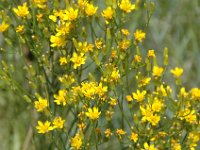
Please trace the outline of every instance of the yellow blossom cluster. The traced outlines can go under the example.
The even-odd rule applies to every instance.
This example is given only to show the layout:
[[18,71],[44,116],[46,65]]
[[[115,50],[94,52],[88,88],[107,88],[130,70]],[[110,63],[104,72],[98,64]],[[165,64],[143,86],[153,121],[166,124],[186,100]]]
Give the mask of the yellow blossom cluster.
[[[37,120],[32,123],[36,124],[37,133],[43,134],[44,139],[48,145],[52,145],[52,149],[100,149],[109,143],[112,144],[118,142],[122,149],[155,150],[170,149],[181,150],[182,148],[192,150],[198,149],[200,130],[199,112],[200,92],[200,87],[190,89],[181,82],[184,81],[183,68],[179,67],[171,68],[168,64],[168,49],[164,48],[163,62],[158,61],[157,57],[161,57],[157,49],[153,47],[146,49],[145,44],[147,37],[151,37],[146,26],[140,25],[130,27],[130,16],[145,15],[153,12],[149,9],[148,4],[153,7],[153,2],[146,2],[139,0],[134,1],[128,0],[119,0],[91,1],[87,0],[69,1],[71,0],[62,1],[32,0],[11,8],[15,18],[15,22],[4,19],[0,25],[0,31],[5,37],[11,33],[16,35],[20,52],[24,65],[25,79],[24,84],[16,84],[22,86],[23,95],[28,99],[30,104],[38,114]],[[166,74],[172,78],[172,81],[165,76]],[[148,13],[142,14],[143,10]]]

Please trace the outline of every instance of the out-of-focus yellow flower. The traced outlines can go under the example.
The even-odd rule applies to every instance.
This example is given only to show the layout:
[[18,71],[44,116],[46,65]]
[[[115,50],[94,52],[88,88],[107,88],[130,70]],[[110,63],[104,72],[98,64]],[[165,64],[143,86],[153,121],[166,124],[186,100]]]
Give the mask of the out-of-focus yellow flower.
[[80,135],[81,134],[76,134],[75,137],[74,136],[71,140],[71,147],[76,148],[74,149],[79,150],[81,148],[82,144],[82,139]]
[[124,51],[129,48],[130,44],[131,44],[130,40],[126,39],[124,39],[120,42],[119,43],[119,48]]
[[53,121],[53,128],[57,128],[61,129],[65,126],[64,125],[65,120],[60,117],[55,117]]
[[126,98],[127,101],[129,102],[133,101],[133,99],[131,95],[127,95]]
[[43,20],[42,21],[43,15],[41,12],[40,14],[38,14],[36,15],[37,19],[38,22],[42,22]]
[[135,5],[134,4],[130,4],[132,3],[128,0],[121,0],[121,3],[118,4],[119,8],[125,12],[125,13],[129,13],[133,10],[135,9]]
[[117,82],[120,77],[119,69],[118,71],[117,68],[114,68],[112,72],[110,77],[111,81]]
[[101,111],[100,113],[97,107],[92,107],[94,108],[89,108],[87,112],[85,113],[87,117],[88,117],[92,120],[97,120],[99,117],[101,113]]
[[190,92],[192,99],[196,100],[200,100],[200,89],[198,88],[192,88],[190,91]]
[[70,22],[66,22],[66,23],[61,24],[63,25],[57,26],[56,31],[57,31],[56,36],[59,36],[57,37],[61,36],[68,35],[70,30],[71,23]]
[[96,14],[96,12],[98,8],[99,7],[96,7],[92,4],[87,4],[86,9],[85,7],[85,12],[87,16],[94,16],[92,15]]
[[47,7],[46,4],[47,0],[33,0],[33,1],[37,7],[43,9]]
[[98,39],[95,40],[95,45],[97,49],[101,49],[103,44],[102,40]]
[[104,10],[103,11],[101,14],[105,19],[109,20],[113,18],[114,11],[110,6],[108,7]]
[[141,30],[139,30],[137,29],[134,34],[135,41],[138,42],[142,42],[143,40],[144,38],[145,40],[146,34],[146,33]]
[[196,123],[197,121],[197,117],[195,113],[195,110],[191,110],[188,108],[184,108],[186,109],[181,109],[178,113],[178,117],[182,120],[184,120],[185,118],[186,122],[188,122],[192,124]]
[[150,77],[144,77],[138,81],[138,87],[146,86],[148,84],[150,84],[148,83],[152,80],[151,79]]
[[121,29],[122,34],[126,36],[129,36],[130,34],[129,30],[127,29]]
[[149,57],[153,57],[154,59],[155,55],[154,50],[148,50],[148,52],[147,56]]
[[152,111],[156,112],[160,112],[160,111],[162,107],[162,102],[156,97],[155,96],[152,106]]
[[77,51],[82,52],[80,53],[85,53],[89,51],[91,51],[92,53],[94,46],[93,44],[89,44],[86,42],[78,42],[78,46]]
[[81,9],[85,9],[85,8],[88,4],[88,0],[78,0],[78,4]]
[[48,103],[47,99],[42,99],[44,98],[39,97],[38,101],[36,101],[35,100],[34,105],[38,112],[42,112],[44,109],[48,107]]
[[149,143],[145,142],[144,145],[145,150],[157,150],[157,148],[155,148],[153,144],[149,145],[147,144]]
[[74,63],[73,68],[76,69],[82,65],[85,64],[86,56],[85,57],[84,53],[80,53],[79,55],[75,52],[74,51],[72,58],[70,60]]
[[94,82],[87,83],[89,82],[84,83],[82,82],[81,84],[82,88],[81,86],[81,91],[85,97],[89,98],[90,99],[94,99],[95,93],[96,95],[97,88],[97,84]]
[[66,65],[67,63],[67,58],[65,57],[60,57],[59,61],[60,63],[60,65]]
[[183,73],[183,69],[181,68],[176,67],[175,69],[171,69],[171,71],[170,71],[174,76],[174,78],[179,78]]
[[117,129],[116,133],[121,141],[122,138],[122,134],[123,135],[127,133],[122,129]]
[[71,7],[69,8],[65,11],[67,20],[72,21],[76,20],[78,16],[78,9],[74,9]]
[[9,26],[10,25],[4,22],[3,21],[0,25],[0,32],[5,32],[8,28]]
[[117,99],[113,98],[110,98],[110,100],[109,104],[113,106],[117,105]]
[[138,89],[136,93],[132,93],[134,99],[138,101],[139,102],[143,101],[145,97],[146,93],[146,91],[144,91],[140,92]]
[[180,90],[179,95],[180,97],[185,98],[189,95],[188,94],[183,86]]
[[24,2],[22,6],[18,6],[17,8],[13,8],[13,11],[18,15],[16,16],[23,17],[27,17],[29,15],[29,11],[27,5],[26,1],[25,4]]
[[136,54],[135,56],[134,54],[134,61],[138,63],[140,63],[142,61],[142,57],[141,56]]
[[164,70],[162,67],[154,66],[153,69],[153,76],[156,78],[162,76],[162,74]]
[[38,131],[38,133],[42,133],[43,134],[47,133],[52,130],[53,130],[53,127],[52,127],[50,122],[48,121],[47,121],[44,123],[40,121],[38,121],[38,126],[36,126],[36,128]]
[[137,142],[138,138],[138,134],[137,134],[133,132],[132,131],[130,138],[131,141]]
[[60,90],[58,91],[58,95],[56,94],[54,94],[54,98],[55,98],[54,102],[58,105],[61,105],[61,103],[64,107],[66,105],[67,101],[66,97],[67,91],[63,89],[64,90]]
[[25,28],[24,25],[19,25],[18,27],[17,25],[16,32],[19,33],[23,33]]
[[172,139],[171,141],[173,150],[181,150],[181,147],[180,142],[179,144],[176,140]]
[[106,138],[108,138],[113,134],[110,129],[107,129],[104,131]]
[[51,43],[51,47],[63,47],[66,43],[65,38],[61,36],[53,36],[53,34],[50,38]]

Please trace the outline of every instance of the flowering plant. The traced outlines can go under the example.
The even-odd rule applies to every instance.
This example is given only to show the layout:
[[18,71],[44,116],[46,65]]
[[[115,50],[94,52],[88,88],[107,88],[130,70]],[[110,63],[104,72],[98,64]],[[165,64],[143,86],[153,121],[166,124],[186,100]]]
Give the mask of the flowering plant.
[[[148,0],[145,2],[137,0],[134,3],[129,0],[120,0],[92,1],[84,0],[72,1],[66,0],[65,2],[41,0],[30,0],[29,2],[25,2],[18,5],[14,5],[11,11],[4,10],[1,14],[2,22],[0,25],[0,32],[2,32],[7,45],[14,43],[18,47],[17,61],[22,61],[24,70],[24,77],[23,84],[19,84],[12,74],[16,72],[17,66],[10,67],[7,61],[2,61],[0,74],[2,79],[12,86],[14,90],[19,91],[23,97],[29,104],[37,114],[32,124],[37,138],[43,139],[45,145],[52,149],[111,149],[113,143],[117,143],[121,149],[142,149],[146,150],[167,149],[172,149],[176,150],[183,149],[195,149],[200,139],[199,103],[200,99],[200,88],[194,88],[187,90],[183,87],[182,82],[183,69],[178,67],[170,68],[170,72],[174,79],[175,89],[172,88],[164,76],[168,72],[168,50],[166,47],[163,52],[163,62],[158,62],[156,51],[151,48],[148,50],[142,46],[148,34],[147,29],[149,22],[154,10],[154,3]],[[144,11],[147,17],[145,24],[133,28],[131,17]],[[15,19],[9,19],[10,16]],[[5,53],[9,52],[5,49]]]

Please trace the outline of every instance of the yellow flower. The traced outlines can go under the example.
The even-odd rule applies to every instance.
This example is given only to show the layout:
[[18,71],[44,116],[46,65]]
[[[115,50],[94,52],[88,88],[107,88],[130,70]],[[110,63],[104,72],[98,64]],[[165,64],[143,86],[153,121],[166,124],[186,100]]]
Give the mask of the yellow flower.
[[22,6],[18,6],[17,8],[13,8],[13,11],[18,15],[16,16],[23,17],[27,17],[29,15],[29,11],[27,5],[26,1],[25,4],[24,2]]
[[38,101],[36,101],[35,100],[34,105],[38,112],[42,112],[44,109],[48,107],[48,101],[47,100],[40,97],[39,97]]
[[117,129],[116,133],[119,137],[119,139],[122,139],[122,135],[126,134],[126,132],[125,131],[121,129]]
[[98,39],[95,40],[95,45],[97,49],[101,49],[103,44],[102,40]]
[[130,138],[131,141],[137,142],[138,138],[138,134],[137,134],[133,132],[132,131]]
[[200,89],[198,88],[192,88],[190,91],[192,99],[196,100],[200,100]]
[[135,56],[134,54],[134,61],[138,63],[140,63],[142,61],[142,57],[141,56],[136,54]]
[[153,125],[151,126],[156,126],[160,120],[160,116],[156,115],[158,114],[153,115],[154,114],[150,115],[150,118],[149,116],[148,121]]
[[53,34],[50,38],[51,43],[51,47],[63,47],[66,43],[65,38],[60,36],[53,36]]
[[67,8],[69,9],[64,12],[66,12],[66,16],[67,20],[72,21],[76,20],[78,16],[78,9],[74,9],[71,7],[69,8]]
[[155,57],[155,55],[154,50],[148,50],[148,52],[147,56],[150,57]]
[[139,30],[137,29],[134,34],[135,41],[138,42],[142,42],[143,40],[144,38],[145,40],[146,34],[146,33],[141,30]]
[[94,46],[93,44],[89,44],[86,42],[78,42],[78,46],[77,51],[84,53],[89,52],[87,51],[91,51],[92,53]]
[[65,120],[60,117],[56,117],[55,119],[54,117],[53,124],[53,128],[58,128],[62,129],[64,126],[64,124]]
[[80,66],[84,64],[85,64],[86,56],[85,57],[84,53],[80,53],[80,55],[79,55],[75,52],[74,51],[72,58],[70,60],[74,63],[73,68],[76,69]]
[[85,12],[87,16],[91,16],[95,14],[96,14],[96,12],[98,8],[99,7],[96,7],[92,4],[87,4],[85,11]]
[[42,21],[43,14],[41,13],[36,15],[37,19],[38,22],[42,22],[43,20]]
[[88,117],[92,120],[97,120],[99,117],[101,113],[101,111],[100,113],[97,107],[92,107],[94,108],[89,108],[87,112],[85,113],[87,117]]
[[78,0],[78,4],[81,9],[85,9],[85,8],[88,4],[88,0]]
[[157,148],[155,148],[153,144],[149,145],[147,144],[149,143],[145,142],[144,145],[145,150],[157,150]]
[[162,74],[164,70],[162,67],[154,66],[153,69],[153,76],[156,78],[162,76]]
[[171,142],[172,144],[171,143],[173,150],[182,150],[181,147],[181,145],[175,140],[173,138]]
[[23,33],[24,31],[24,27],[25,29],[24,25],[20,25],[16,28],[16,32],[19,33]]
[[81,134],[76,134],[75,137],[74,136],[71,140],[71,146],[77,150],[79,150],[81,148],[82,144],[82,139],[80,135]]
[[52,130],[53,130],[53,127],[49,124],[52,124],[48,121],[47,121],[44,123],[40,121],[38,121],[38,126],[36,126],[36,128],[38,131],[38,133],[42,133],[43,134],[47,133]]
[[5,32],[8,28],[9,26],[10,25],[4,22],[3,21],[1,25],[0,23],[0,32]]
[[107,129],[104,131],[106,138],[109,138],[112,134],[111,130],[109,129]]
[[46,8],[46,4],[47,0],[33,0],[33,1],[37,7],[42,9]]
[[114,11],[110,6],[108,7],[104,10],[103,11],[101,14],[105,19],[109,20],[113,18]]
[[145,97],[146,93],[146,91],[144,91],[140,92],[138,89],[136,93],[132,93],[134,99],[138,101],[139,102],[143,101]]
[[127,101],[129,102],[133,101],[133,99],[131,95],[127,95],[126,98]]
[[175,69],[171,69],[171,71],[170,71],[174,76],[174,78],[179,78],[183,73],[183,69],[181,68],[176,67]]
[[114,106],[117,105],[117,99],[111,98],[110,99],[110,103],[109,101],[110,105]]
[[116,69],[118,68],[114,68],[112,72],[110,77],[111,81],[117,82],[120,77],[119,70]]
[[65,57],[60,57],[59,61],[61,66],[62,65],[68,64],[67,63],[67,58]]
[[133,10],[135,9],[135,5],[134,4],[133,6],[129,0],[121,0],[121,3],[118,4],[121,10],[122,10],[127,13],[129,13]]
[[127,29],[121,29],[122,34],[126,36],[129,36],[130,34],[129,30]]
[[[58,37],[64,35],[62,36],[67,35],[68,35],[70,30],[70,27],[71,23],[69,22],[65,23],[64,23],[57,27],[56,30],[57,31],[56,36]],[[60,37],[64,39],[63,40],[65,39],[62,37]],[[63,42],[64,44],[64,41]]]
[[146,86],[148,84],[150,84],[148,83],[152,80],[151,79],[150,77],[146,77],[142,78],[140,81],[139,79],[138,86],[139,87]]
[[156,97],[155,96],[152,106],[152,110],[155,112],[160,112],[160,111],[162,107],[162,102]]
[[89,82],[91,83],[85,82],[87,83],[81,83],[81,87],[82,85],[81,90],[81,91],[85,97],[89,98],[90,99],[94,99],[94,97],[97,91],[97,86],[95,82]]
[[130,44],[131,44],[130,41],[131,40],[124,39],[120,42],[119,43],[119,48],[124,51],[129,48]]
[[58,105],[62,105],[61,104],[64,106],[65,106],[67,102],[66,97],[67,91],[65,90],[59,90],[58,93],[58,95],[54,94],[54,98],[55,98],[54,102]]
[[180,90],[179,95],[180,97],[185,98],[186,98],[188,94],[183,86]]

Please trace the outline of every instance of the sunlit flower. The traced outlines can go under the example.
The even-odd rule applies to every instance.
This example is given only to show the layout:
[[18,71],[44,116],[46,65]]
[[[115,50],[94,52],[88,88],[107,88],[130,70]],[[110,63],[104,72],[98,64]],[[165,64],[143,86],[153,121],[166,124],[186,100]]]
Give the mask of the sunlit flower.
[[29,15],[29,11],[27,5],[26,1],[25,4],[24,2],[22,6],[18,6],[17,8],[13,8],[13,11],[18,15],[16,16],[23,17],[27,17]]
[[73,68],[76,69],[82,65],[85,64],[86,56],[85,57],[84,53],[80,53],[79,55],[75,52],[74,51],[72,58],[70,60],[74,63]]
[[17,25],[16,32],[19,33],[23,33],[25,28],[24,25],[19,25],[18,27]]
[[137,92],[133,93],[132,94],[134,99],[138,101],[139,102],[143,101],[145,97],[146,93],[146,91],[139,92],[141,91],[137,90]]
[[64,124],[65,120],[60,117],[55,117],[53,121],[53,128],[58,128],[62,129],[64,126]]
[[110,6],[108,7],[104,10],[103,11],[101,14],[105,19],[109,20],[113,18],[114,11]]
[[48,103],[47,99],[42,99],[44,98],[39,97],[38,101],[36,101],[35,100],[34,105],[38,112],[42,112],[44,109],[48,107]]
[[66,105],[67,101],[66,97],[67,91],[63,89],[64,90],[59,90],[58,95],[56,94],[54,94],[54,98],[56,99],[54,101],[57,105],[61,105],[61,103],[64,107]]
[[162,76],[162,74],[164,70],[162,67],[154,66],[153,69],[153,76],[156,78]]
[[0,25],[0,32],[5,32],[8,28],[9,26],[10,25],[4,22],[3,21]]
[[138,138],[138,134],[137,134],[133,132],[132,131],[130,138],[131,141],[137,142]]
[[174,76],[174,78],[179,78],[183,73],[183,69],[181,68],[176,67],[175,69],[171,69],[171,71],[170,71]]
[[98,8],[99,7],[96,7],[92,4],[88,4],[85,9],[85,12],[87,16],[91,16],[95,14],[96,14],[96,12]]
[[53,127],[52,127],[50,122],[48,121],[47,121],[44,123],[40,121],[38,121],[38,126],[36,126],[36,128],[38,131],[38,133],[42,133],[43,134],[47,133],[52,130],[53,130]]
[[94,108],[89,108],[87,112],[85,113],[87,117],[88,117],[92,120],[97,120],[99,117],[101,113],[101,111],[100,113],[97,107],[92,107]]
[[67,63],[67,58],[65,57],[60,57],[59,61],[60,63],[60,65],[66,65]]
[[134,4],[130,4],[132,3],[128,0],[121,0],[121,3],[118,4],[120,9],[127,13],[129,13],[133,10],[135,9],[135,5]]
[[82,139],[80,135],[81,134],[76,134],[75,137],[72,138],[70,144],[71,142],[71,146],[77,150],[79,150],[81,148],[82,144]]
[[146,33],[141,30],[139,30],[137,29],[134,34],[135,41],[137,42],[141,42],[145,39],[146,35]]
[[60,36],[53,36],[53,34],[50,38],[51,43],[51,47],[63,47],[66,43],[65,38]]

